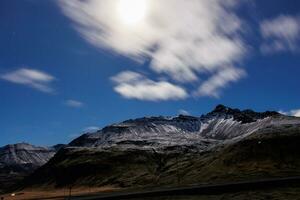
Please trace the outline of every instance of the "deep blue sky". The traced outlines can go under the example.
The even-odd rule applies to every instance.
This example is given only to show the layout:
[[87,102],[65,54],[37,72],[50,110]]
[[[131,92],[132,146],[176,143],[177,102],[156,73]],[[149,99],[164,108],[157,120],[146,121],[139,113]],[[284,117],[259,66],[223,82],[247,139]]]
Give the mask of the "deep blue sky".
[[[177,115],[182,108],[193,115],[199,115],[210,111],[217,104],[221,103],[232,107],[244,109],[251,108],[258,111],[271,110],[282,110],[287,111],[300,108],[299,78],[300,72],[300,61],[299,52],[292,52],[288,51],[269,55],[263,55],[258,51],[260,44],[260,37],[257,32],[257,21],[275,17],[280,14],[295,15],[300,15],[300,0],[271,0],[257,1],[252,5],[241,9],[240,13],[254,30],[246,37],[251,47],[251,55],[244,61],[243,66],[247,73],[246,77],[232,84],[223,91],[219,98],[207,97],[192,97],[182,100],[156,101],[144,101],[124,98],[113,90],[113,83],[109,78],[124,70],[141,68],[140,64],[124,56],[113,53],[104,49],[96,48],[82,38],[74,28],[70,19],[65,16],[54,0],[0,0],[0,75],[23,68],[35,69],[51,75],[57,79],[50,85],[56,90],[55,94],[45,93],[25,85],[17,84],[4,80],[0,80],[0,145],[25,141],[33,144],[46,145],[69,142],[74,135],[78,134],[87,127],[92,126],[102,127],[109,124],[131,118],[156,115]],[[72,99],[82,102],[83,106],[79,108],[67,106],[65,101]]]

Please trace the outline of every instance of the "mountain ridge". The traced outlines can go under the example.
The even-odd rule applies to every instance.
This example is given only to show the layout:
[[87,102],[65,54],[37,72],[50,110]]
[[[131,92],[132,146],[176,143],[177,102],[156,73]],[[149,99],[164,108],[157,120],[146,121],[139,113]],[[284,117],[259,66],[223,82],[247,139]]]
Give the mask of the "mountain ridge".
[[[127,143],[128,144],[130,140],[135,143],[140,142],[144,144],[147,141],[153,144],[150,148],[164,146],[168,146],[193,143],[193,141],[208,140],[222,140],[231,139],[243,135],[249,134],[264,125],[270,122],[266,118],[279,118],[284,116],[279,113],[274,111],[256,112],[248,109],[242,111],[238,109],[233,109],[220,104],[212,111],[199,117],[185,115],[181,115],[174,117],[146,117],[126,120],[122,122],[112,124],[92,133],[86,133],[75,139],[69,143],[69,146],[80,147],[80,146],[93,147],[105,147]],[[256,123],[255,125],[250,123]]]

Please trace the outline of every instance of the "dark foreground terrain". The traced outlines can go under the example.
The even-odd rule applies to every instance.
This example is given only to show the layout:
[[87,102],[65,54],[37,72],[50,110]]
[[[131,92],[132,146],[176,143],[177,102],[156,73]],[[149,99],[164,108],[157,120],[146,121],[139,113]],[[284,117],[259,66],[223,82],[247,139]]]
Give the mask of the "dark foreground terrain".
[[13,199],[18,200],[25,199],[29,200],[44,199],[57,199],[92,200],[111,200],[130,199],[134,200],[141,199],[184,199],[256,199],[298,199],[300,192],[300,177],[291,177],[287,178],[279,178],[262,180],[226,183],[220,184],[212,184],[196,186],[167,188],[155,188],[144,190],[136,191],[105,187],[101,188],[89,188],[89,190],[82,188],[73,189],[71,196],[67,190],[39,191],[23,191],[15,194],[17,196],[4,195],[5,199]]
[[234,193],[230,193],[214,195],[203,195],[181,196],[173,196],[162,197],[136,198],[131,200],[298,200],[300,199],[299,194],[300,196],[300,188],[285,188],[283,189],[270,190],[260,191],[251,191]]

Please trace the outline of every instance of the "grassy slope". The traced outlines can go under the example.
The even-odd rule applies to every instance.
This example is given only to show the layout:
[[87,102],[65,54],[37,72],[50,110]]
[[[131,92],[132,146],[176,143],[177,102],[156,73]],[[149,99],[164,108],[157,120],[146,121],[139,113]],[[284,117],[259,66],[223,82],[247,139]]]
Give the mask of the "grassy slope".
[[271,128],[270,129],[266,129],[243,140],[235,144],[226,146],[219,150],[218,152],[208,155],[207,158],[200,159],[205,165],[199,165],[200,170],[193,170],[194,166],[189,170],[188,177],[193,177],[197,180],[201,180],[210,182],[238,180],[245,180],[262,178],[291,176],[300,175],[300,130],[296,127],[285,127],[275,130]]

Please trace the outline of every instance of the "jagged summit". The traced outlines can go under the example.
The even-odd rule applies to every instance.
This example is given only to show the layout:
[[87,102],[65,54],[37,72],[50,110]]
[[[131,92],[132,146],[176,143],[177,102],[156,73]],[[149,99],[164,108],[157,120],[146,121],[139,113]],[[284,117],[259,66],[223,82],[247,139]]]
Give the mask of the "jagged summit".
[[234,108],[229,107],[222,104],[219,104],[210,112],[199,117],[188,115],[184,115],[180,114],[180,115],[174,117],[168,116],[169,117],[161,116],[157,116],[145,117],[133,119],[126,120],[120,123],[118,123],[105,127],[104,129],[108,129],[112,126],[118,127],[135,124],[141,124],[151,122],[177,121],[188,120],[194,120],[198,121],[198,120],[203,118],[203,119],[214,116],[221,115],[228,117],[233,117],[237,120],[242,122],[243,123],[250,123],[256,121],[256,120],[274,116],[278,116],[283,115],[275,111],[256,112],[250,109],[242,110]]
[[212,112],[225,113],[229,111],[231,111],[235,110],[239,111],[239,109],[233,109],[229,107],[222,105],[224,104],[219,104],[219,106],[218,104]]
[[234,109],[219,104],[213,111],[199,117],[181,115],[174,117],[146,117],[128,120],[108,126],[94,133],[87,133],[72,141],[68,146],[81,147],[99,147],[122,146],[132,144],[135,148],[139,143],[143,148],[152,147],[160,147],[182,145],[196,145],[205,148],[211,143],[217,143],[249,135],[261,128],[265,127],[280,119],[276,116],[281,116],[279,113],[271,111],[263,112],[255,112],[249,109],[242,111],[238,109]]
[[242,111],[238,109],[233,109],[229,107],[227,107],[221,104],[218,104],[213,111],[204,116],[205,117],[207,117],[219,115],[224,115],[228,117],[233,117],[234,120],[239,121],[242,123],[249,123],[254,122],[260,119],[263,119],[267,117],[278,116],[282,115],[281,114],[275,111],[257,112],[254,111],[250,109],[242,110]]

